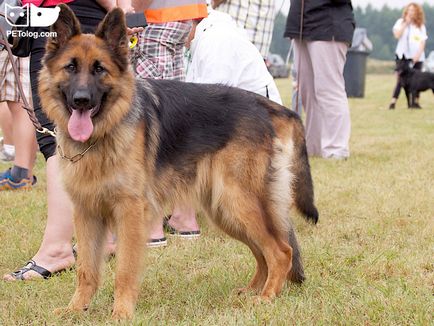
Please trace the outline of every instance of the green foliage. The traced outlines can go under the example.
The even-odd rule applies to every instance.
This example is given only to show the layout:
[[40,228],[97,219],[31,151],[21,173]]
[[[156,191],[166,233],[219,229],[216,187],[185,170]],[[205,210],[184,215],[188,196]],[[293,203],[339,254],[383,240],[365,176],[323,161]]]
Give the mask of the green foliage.
[[279,11],[275,19],[275,23],[274,27],[272,40],[270,48],[270,52],[273,53],[280,54],[285,60],[290,47],[290,40],[286,38],[283,38],[286,22],[287,17]]
[[[367,28],[369,38],[372,42],[374,47],[370,57],[383,60],[393,60],[397,41],[392,34],[392,28],[396,21],[402,14],[402,9],[393,9],[385,5],[380,9],[376,9],[369,5],[363,9],[359,7],[354,8],[354,13],[357,27]],[[272,41],[270,51],[273,53],[280,53],[285,59],[289,48],[288,42],[283,39],[283,32],[285,28],[286,20],[286,16],[280,12],[276,17]],[[425,52],[427,56],[429,52],[434,50],[434,6],[426,3],[423,6],[425,14],[426,20],[425,24],[427,29],[428,38]]]

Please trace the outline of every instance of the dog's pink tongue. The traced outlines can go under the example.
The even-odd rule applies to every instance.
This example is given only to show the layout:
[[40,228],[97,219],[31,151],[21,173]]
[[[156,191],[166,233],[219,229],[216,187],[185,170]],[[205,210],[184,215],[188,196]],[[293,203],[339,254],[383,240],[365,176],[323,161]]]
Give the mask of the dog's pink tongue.
[[93,124],[91,118],[91,110],[72,110],[72,114],[69,120],[68,125],[68,130],[71,137],[73,139],[76,141],[85,142],[89,139],[92,134],[93,130]]

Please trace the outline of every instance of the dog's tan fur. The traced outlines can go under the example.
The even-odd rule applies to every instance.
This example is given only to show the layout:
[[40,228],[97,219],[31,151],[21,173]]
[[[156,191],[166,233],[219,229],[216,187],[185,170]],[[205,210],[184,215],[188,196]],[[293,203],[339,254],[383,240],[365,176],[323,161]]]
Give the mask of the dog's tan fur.
[[[276,136],[266,138],[260,143],[247,142],[242,125],[237,126],[237,133],[223,149],[204,156],[196,166],[194,182],[182,171],[169,167],[157,173],[156,163],[157,150],[156,146],[145,149],[145,143],[158,144],[159,131],[155,128],[146,133],[145,128],[152,128],[144,122],[134,127],[123,122],[133,100],[134,80],[132,71],[121,72],[113,62],[104,40],[94,35],[63,35],[69,51],[59,51],[56,47],[63,40],[52,40],[47,47],[47,55],[52,56],[46,63],[40,75],[40,97],[44,110],[58,127],[58,143],[65,155],[70,156],[83,152],[92,142],[96,144],[76,163],[61,159],[60,165],[65,187],[74,205],[74,220],[79,248],[77,275],[78,286],[67,310],[80,311],[87,309],[100,281],[100,269],[103,258],[103,240],[109,226],[117,234],[115,297],[113,317],[119,319],[132,317],[138,295],[143,264],[142,252],[146,246],[148,228],[153,217],[162,215],[164,208],[172,206],[176,202],[190,202],[205,213],[215,224],[231,236],[245,243],[252,250],[257,262],[256,273],[246,288],[239,291],[255,290],[261,300],[270,300],[281,291],[286,278],[297,280],[291,273],[293,248],[288,244],[288,237],[293,233],[288,217],[293,198],[292,186],[294,177],[292,167],[298,164],[294,151],[294,143],[304,142],[302,128],[295,122],[283,117],[273,116],[272,121]],[[72,140],[68,134],[67,124],[69,116],[56,86],[64,82],[68,77],[62,69],[72,58],[78,58],[84,66],[89,65],[96,58],[108,67],[109,73],[102,83],[115,86],[113,92],[107,99],[111,110],[102,111],[94,122],[95,128],[90,141],[84,144]],[[71,29],[77,29],[77,22],[67,6],[62,6],[60,17],[55,28],[68,32],[66,25]],[[98,29],[103,31],[110,27],[110,19],[117,18],[123,23],[122,14],[117,10],[113,10]],[[271,112],[283,109],[264,100],[264,106]],[[271,168],[275,182],[268,180]],[[86,73],[81,81],[86,84]]]

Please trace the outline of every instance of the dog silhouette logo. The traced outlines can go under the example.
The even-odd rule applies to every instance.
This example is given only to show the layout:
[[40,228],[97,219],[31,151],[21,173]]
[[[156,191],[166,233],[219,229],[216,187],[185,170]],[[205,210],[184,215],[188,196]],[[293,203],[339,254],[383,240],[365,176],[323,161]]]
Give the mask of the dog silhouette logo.
[[47,27],[55,23],[58,18],[60,12],[60,8],[59,7],[51,8],[43,8],[37,7],[32,4],[30,10],[30,26],[35,27]]
[[[32,4],[30,6],[27,4],[21,7],[11,6],[6,4],[5,10],[5,14],[7,22],[12,26],[16,26],[21,27],[21,26],[42,27],[47,27],[55,23],[58,18],[60,12],[60,8],[56,6],[55,8],[41,8],[36,6]],[[25,21],[17,24],[17,20],[21,17],[26,17]]]

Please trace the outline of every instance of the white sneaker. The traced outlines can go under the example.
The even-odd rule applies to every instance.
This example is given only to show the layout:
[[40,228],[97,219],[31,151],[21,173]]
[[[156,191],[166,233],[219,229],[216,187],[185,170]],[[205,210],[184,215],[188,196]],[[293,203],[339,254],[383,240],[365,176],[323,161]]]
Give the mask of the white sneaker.
[[5,152],[3,145],[1,148],[0,146],[0,161],[7,162],[9,162],[14,161],[15,157],[14,155],[11,155]]

